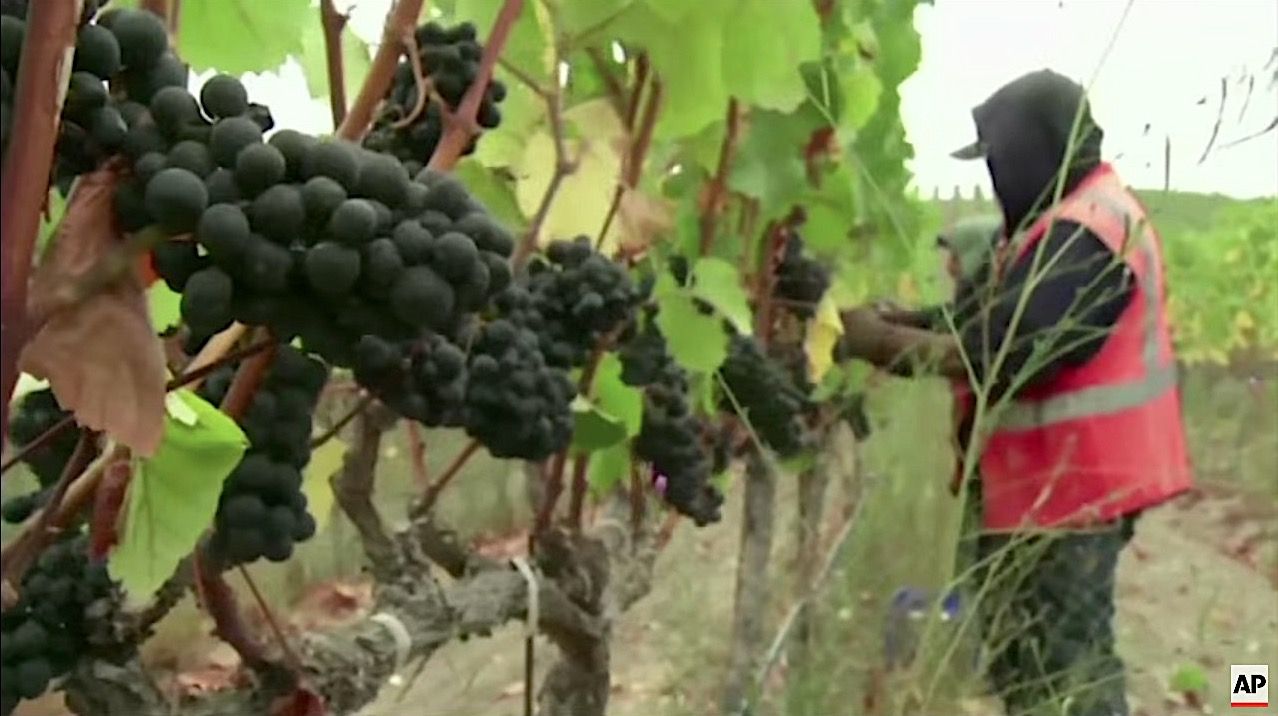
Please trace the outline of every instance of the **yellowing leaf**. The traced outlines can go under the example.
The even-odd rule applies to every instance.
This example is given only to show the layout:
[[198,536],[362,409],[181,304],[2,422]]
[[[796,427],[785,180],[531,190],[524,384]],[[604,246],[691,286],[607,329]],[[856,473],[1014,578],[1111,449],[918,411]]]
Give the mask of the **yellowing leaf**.
[[[564,178],[556,193],[542,228],[542,238],[566,238],[584,234],[594,236],[599,231],[610,205],[620,170],[619,147],[621,140],[620,122],[612,110],[602,106],[600,102],[589,102],[574,108],[565,114],[565,120],[581,128],[582,140],[567,142],[569,159],[575,161],[575,170]],[[517,175],[516,198],[521,211],[528,217],[534,216],[541,204],[552,179],[556,158],[553,138],[547,130],[541,129],[532,133],[527,139]],[[617,230],[615,222],[605,247],[612,245]]]
[[307,509],[315,520],[317,529],[322,529],[330,517],[335,500],[330,481],[331,476],[341,469],[347,446],[340,438],[333,438],[318,447],[312,452],[310,460],[303,472],[302,490],[307,499]]
[[190,553],[205,530],[211,525],[225,479],[239,461],[248,445],[242,430],[227,416],[189,390],[182,390],[172,394],[185,403],[184,419],[179,420],[166,413],[162,440],[154,455],[137,461],[128,491],[125,520],[118,545],[109,557],[108,568],[113,578],[123,584],[132,601],[147,600],[161,584],[170,577],[180,560]]
[[814,317],[810,320],[805,339],[805,352],[812,381],[819,383],[832,365],[834,345],[843,332],[843,325],[832,296],[827,292],[818,305]]
[[1248,331],[1256,328],[1256,323],[1251,313],[1244,309],[1237,312],[1234,318],[1234,325],[1237,331]]

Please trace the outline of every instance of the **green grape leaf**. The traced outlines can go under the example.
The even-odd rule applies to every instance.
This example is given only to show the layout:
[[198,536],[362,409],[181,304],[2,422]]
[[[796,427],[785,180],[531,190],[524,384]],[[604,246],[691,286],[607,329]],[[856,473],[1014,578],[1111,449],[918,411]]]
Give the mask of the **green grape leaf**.
[[603,449],[623,441],[627,436],[627,429],[623,420],[605,411],[592,401],[580,395],[574,399],[572,405],[574,424],[572,447],[577,452],[590,452]]
[[163,439],[154,456],[136,461],[129,489],[124,522],[119,543],[108,559],[108,567],[113,578],[121,582],[133,600],[146,600],[171,576],[179,561],[191,552],[206,529],[211,525],[224,481],[247,449],[247,439],[233,420],[189,390],[179,390],[169,396],[179,405],[171,406],[166,416]]
[[65,213],[67,205],[67,198],[63,196],[61,192],[56,189],[51,189],[48,194],[47,206],[48,210],[48,217],[41,213],[41,221],[36,242],[36,249],[37,255],[43,252],[58,232],[58,228]]
[[591,489],[596,495],[605,493],[624,480],[628,473],[630,465],[630,448],[628,442],[622,441],[601,450],[590,453],[587,471],[587,480]]
[[810,191],[803,200],[807,216],[803,234],[808,246],[815,252],[831,254],[846,253],[850,244],[849,234],[855,224],[857,217],[856,198],[854,192],[859,183],[847,164],[842,164],[825,176],[819,189]]
[[759,199],[763,203],[765,215],[771,215],[780,208],[790,206],[808,191],[808,183],[803,158],[803,149],[811,133],[818,125],[812,113],[798,112],[790,114],[765,110],[752,113],[749,131],[740,144],[738,155],[729,178],[729,186],[734,190]]
[[664,84],[663,106],[655,131],[656,137],[666,139],[694,134],[723,115],[729,95],[724,83],[723,68],[723,27],[729,4],[723,0],[663,0],[659,3],[651,1],[635,5],[616,20],[614,29],[619,39],[628,46],[644,48],[655,71],[662,77]]
[[[304,72],[309,93],[314,97],[327,98],[330,91],[330,80],[327,65],[327,57],[322,24],[316,21],[308,24],[302,38],[302,47],[296,58]],[[352,100],[371,68],[372,56],[369,45],[347,28],[341,33],[344,85],[346,90],[348,102]]]
[[152,326],[156,333],[161,333],[179,324],[181,320],[180,311],[180,305],[181,295],[173,291],[162,281],[158,281],[147,288],[147,295],[148,307]]
[[545,123],[546,104],[529,86],[512,78],[499,67],[497,75],[507,87],[507,96],[499,106],[501,114],[501,123],[496,129],[485,131],[472,158],[489,167],[517,167],[521,164],[530,134]]
[[558,13],[561,31],[570,37],[600,29],[640,0],[562,0],[558,5]]
[[725,318],[731,322],[738,332],[748,335],[752,333],[752,315],[747,295],[741,284],[741,278],[736,266],[722,259],[710,257],[700,259],[695,265],[692,274],[693,281],[692,290],[693,295],[712,305]]
[[183,0],[178,40],[178,52],[196,73],[212,68],[232,75],[276,69],[290,55],[301,55],[304,51],[304,34],[298,29],[310,24],[318,25],[319,17],[309,0]]
[[510,180],[499,172],[488,169],[472,157],[466,157],[461,160],[453,170],[454,174],[474,197],[484,205],[493,216],[501,221],[509,230],[521,230],[526,224],[515,197],[515,190]]
[[[540,3],[526,2],[511,30],[502,54],[503,60],[535,76],[548,76],[551,70],[550,63],[553,57],[547,42],[545,32],[538,20],[536,6]],[[452,19],[457,22],[468,21],[476,25],[480,40],[486,38],[505,0],[457,0],[453,8]]]
[[839,121],[840,129],[855,132],[864,127],[877,110],[883,89],[882,82],[869,62],[858,61],[852,69],[841,74],[840,87],[843,98],[843,111]]
[[728,94],[758,107],[786,111],[793,110],[804,100],[806,93],[799,65],[819,58],[821,48],[820,21],[813,2],[786,3],[775,0],[739,0],[728,14],[722,27],[724,85]]
[[643,407],[643,397],[640,389],[624,384],[621,379],[622,365],[616,353],[607,353],[602,356],[596,369],[592,387],[592,393],[599,408],[620,421],[625,429],[626,437],[632,437],[638,434],[642,423]]
[[690,371],[706,373],[717,370],[727,356],[728,337],[717,313],[703,314],[694,302],[693,298],[685,292],[669,292],[658,299],[659,311],[656,320],[659,329],[665,338],[672,356],[681,366]]

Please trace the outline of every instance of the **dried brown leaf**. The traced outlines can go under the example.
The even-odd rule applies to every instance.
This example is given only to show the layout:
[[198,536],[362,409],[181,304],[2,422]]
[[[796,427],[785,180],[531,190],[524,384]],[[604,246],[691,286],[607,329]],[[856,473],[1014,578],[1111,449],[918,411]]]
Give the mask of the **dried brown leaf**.
[[[115,225],[112,198],[119,173],[109,166],[81,177],[51,246],[34,273],[28,308],[39,329],[20,355],[20,370],[48,380],[61,406],[73,412],[80,425],[103,432],[138,455],[151,456],[162,440],[166,380],[163,348],[150,323],[146,296],[121,232]],[[102,289],[86,298],[87,286]]]
[[635,189],[625,189],[618,207],[618,214],[624,234],[620,247],[625,254],[639,253],[668,233],[673,229],[673,204],[667,200],[651,196]]

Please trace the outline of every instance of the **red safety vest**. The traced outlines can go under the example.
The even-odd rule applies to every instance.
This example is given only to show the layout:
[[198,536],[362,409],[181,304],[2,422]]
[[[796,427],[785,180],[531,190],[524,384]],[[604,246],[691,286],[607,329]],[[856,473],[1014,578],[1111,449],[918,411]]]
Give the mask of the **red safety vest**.
[[[974,431],[973,439],[986,434],[980,460],[985,527],[994,531],[1038,527],[1081,527],[1109,520],[1161,503],[1191,488],[1192,477],[1181,416],[1175,360],[1167,318],[1161,240],[1148,221],[1143,205],[1123,186],[1110,164],[1102,164],[1007,248],[1002,266],[1035,250],[1055,218],[1079,223],[1100,238],[1127,266],[1139,287],[1097,355],[1081,366],[1066,368],[1045,384],[1026,389],[987,416],[988,429]],[[974,407],[967,384],[954,384],[957,416]],[[1039,256],[1039,266],[1048,266],[1053,256]]]

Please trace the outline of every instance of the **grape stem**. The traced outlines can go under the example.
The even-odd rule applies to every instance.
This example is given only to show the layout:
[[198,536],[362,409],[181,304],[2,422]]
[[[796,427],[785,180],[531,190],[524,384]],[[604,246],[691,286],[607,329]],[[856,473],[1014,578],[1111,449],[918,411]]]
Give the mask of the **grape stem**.
[[429,474],[426,462],[426,444],[418,424],[413,421],[404,421],[403,425],[406,435],[415,483],[424,488],[429,482]]
[[729,98],[725,120],[725,132],[721,146],[715,174],[707,187],[699,225],[700,235],[699,252],[702,257],[708,255],[716,235],[718,219],[724,208],[727,191],[727,176],[733,161],[740,131],[741,121],[740,110],[736,98]]
[[576,532],[580,532],[582,527],[582,515],[584,510],[585,496],[588,490],[587,475],[587,470],[589,462],[589,454],[579,452],[574,456],[569,511],[569,522],[572,529]]
[[391,129],[403,129],[413,124],[427,105],[429,99],[435,98],[445,113],[448,107],[435,92],[433,79],[428,76],[421,60],[415,34],[410,32],[405,35],[402,39],[413,72],[416,89],[416,97],[414,105],[406,115],[391,124]]
[[196,548],[195,567],[196,589],[205,610],[214,621],[214,633],[234,649],[244,664],[257,671],[268,668],[272,663],[265,655],[261,645],[253,636],[245,624],[235,594],[221,573],[207,549],[207,541]]
[[[477,74],[468,88],[457,111],[448,125],[429,163],[429,167],[442,171],[452,170],[471,139],[478,131],[476,121],[478,110],[492,76],[494,67],[503,51],[511,31],[524,6],[524,0],[505,0],[487,37]],[[384,86],[378,98],[386,91]],[[558,61],[554,64],[558,72]]]
[[0,431],[7,433],[10,400],[18,378],[18,359],[32,332],[27,310],[28,289],[41,213],[46,201],[61,110],[66,93],[83,1],[71,2],[40,2],[31,4],[13,98],[14,118],[9,151],[3,166],[0,196],[0,268],[0,386]]
[[344,70],[344,58],[342,48],[342,35],[349,18],[337,11],[332,0],[321,0],[320,13],[325,45],[326,65],[329,82],[329,103],[334,127],[341,127],[347,114],[346,103],[347,103]]
[[[613,197],[595,242],[596,251],[600,249],[614,219],[625,191],[629,187],[630,167],[637,162],[642,165],[643,157],[634,157],[638,142],[630,146],[621,169],[621,176],[614,191]],[[650,68],[646,53],[640,53],[635,60],[635,78],[626,104],[624,108],[624,126],[628,135],[633,131],[644,89],[647,83]],[[654,79],[653,88],[653,98],[659,98],[660,86]]]
[[[267,338],[231,352],[203,365],[188,371],[168,381],[165,387],[166,392],[175,390],[202,380],[210,374],[228,364],[236,362],[258,353],[274,344],[273,339]],[[74,424],[74,416],[69,414],[6,459],[0,467],[0,474],[6,472],[17,463],[23,461],[34,452],[40,449]]]
[[371,123],[376,109],[390,88],[403,47],[401,40],[405,33],[412,33],[423,8],[424,0],[398,0],[387,15],[383,30],[383,36],[368,73],[353,104],[346,113],[335,133],[338,137],[353,141],[361,138]]
[[[568,157],[565,126],[563,120],[563,88],[557,74],[562,61],[562,41],[556,31],[553,49],[552,76],[548,87],[542,95],[547,107],[547,117],[553,139],[555,162],[550,180],[527,230],[511,258],[511,268],[517,274],[521,272],[529,257],[536,248],[541,230],[548,216],[555,197],[567,176],[575,171],[577,163]],[[549,7],[552,30],[557,26],[557,14]]]
[[627,109],[625,88],[618,77],[614,67],[610,66],[601,49],[597,45],[587,48],[587,54],[593,66],[603,81],[611,103],[618,113],[624,113]]
[[300,674],[302,670],[302,663],[280,625],[273,611],[264,598],[246,566],[241,563],[237,568],[243,580],[248,587],[255,602],[277,641],[291,670],[295,673]]
[[411,516],[415,518],[428,514],[433,507],[442,492],[476,452],[480,446],[479,440],[471,440],[458,454],[439,477],[425,491],[421,499],[412,511]]
[[320,435],[311,440],[310,447],[312,451],[328,442],[337,436],[349,423],[368,409],[374,401],[374,397],[370,394],[365,394],[340,418],[329,428]]

